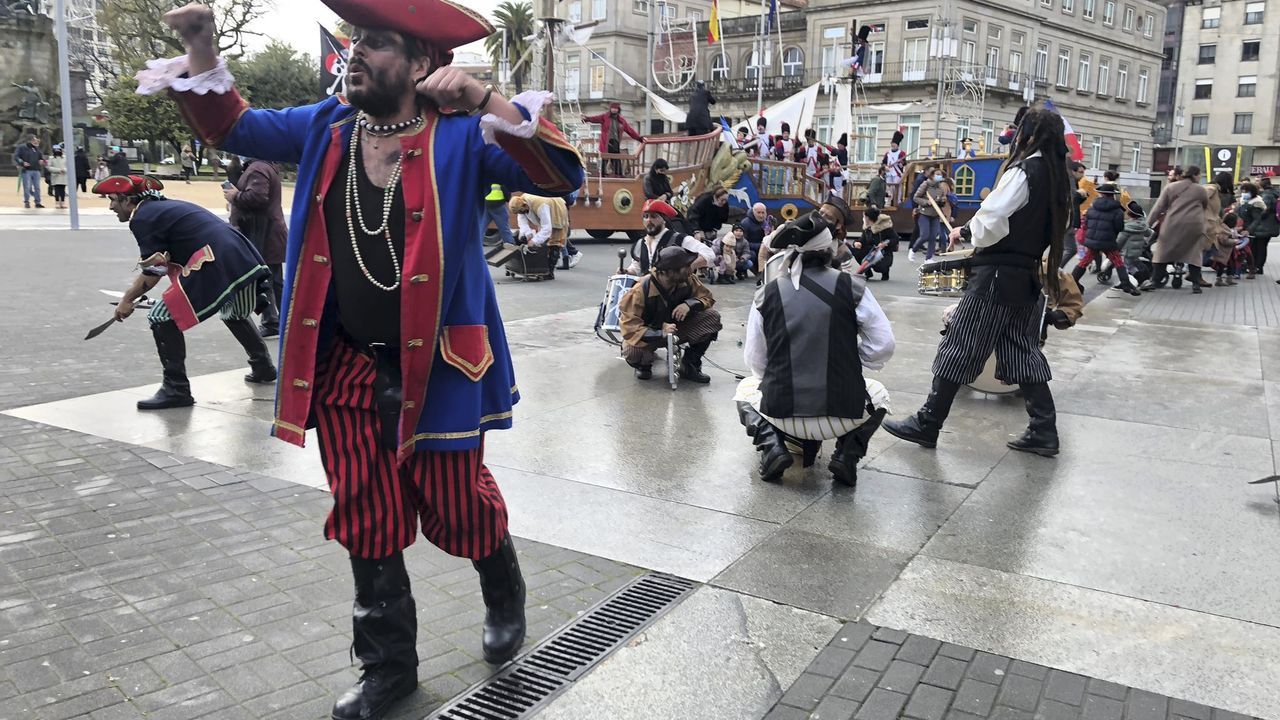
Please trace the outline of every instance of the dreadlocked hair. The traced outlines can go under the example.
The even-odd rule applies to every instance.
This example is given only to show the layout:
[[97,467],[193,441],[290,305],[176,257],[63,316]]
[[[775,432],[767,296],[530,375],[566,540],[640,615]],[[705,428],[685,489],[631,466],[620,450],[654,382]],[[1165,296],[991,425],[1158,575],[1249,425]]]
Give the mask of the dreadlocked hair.
[[[1035,108],[1026,112],[1021,121],[1008,158],[1001,167],[997,178],[1010,168],[1021,163],[1034,153],[1040,152],[1047,167],[1049,215],[1049,256],[1055,263],[1062,255],[1073,186],[1068,169],[1069,150],[1065,140],[1064,125],[1061,115],[1043,108]],[[1046,279],[1053,294],[1057,295],[1060,290],[1058,273],[1049,272]]]

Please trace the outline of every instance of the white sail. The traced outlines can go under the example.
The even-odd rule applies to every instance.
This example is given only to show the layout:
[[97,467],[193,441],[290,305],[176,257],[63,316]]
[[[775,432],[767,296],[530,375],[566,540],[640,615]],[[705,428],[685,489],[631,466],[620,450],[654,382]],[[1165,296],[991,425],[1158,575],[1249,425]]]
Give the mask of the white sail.
[[647,95],[653,102],[655,110],[664,118],[676,123],[684,123],[687,119],[687,113],[655,93],[650,92],[643,85],[599,54],[589,48],[583,46],[593,57],[611,69],[630,85],[638,88]]

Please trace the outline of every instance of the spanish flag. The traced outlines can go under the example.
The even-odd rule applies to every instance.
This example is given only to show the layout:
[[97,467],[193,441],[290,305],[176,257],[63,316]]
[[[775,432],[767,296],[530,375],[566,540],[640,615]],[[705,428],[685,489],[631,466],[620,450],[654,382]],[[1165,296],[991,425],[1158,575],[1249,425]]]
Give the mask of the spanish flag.
[[718,11],[718,0],[712,0],[711,10],[708,25],[708,30],[709,44],[713,45],[720,40],[720,25]]

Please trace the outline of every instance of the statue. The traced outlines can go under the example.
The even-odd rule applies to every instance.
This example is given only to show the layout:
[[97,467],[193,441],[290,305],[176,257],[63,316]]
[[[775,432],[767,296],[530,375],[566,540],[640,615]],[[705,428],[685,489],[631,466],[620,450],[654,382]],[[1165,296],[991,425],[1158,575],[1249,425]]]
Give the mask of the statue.
[[0,0],[0,17],[12,17],[20,15],[24,12],[33,16],[38,14],[33,0]]
[[45,101],[42,92],[34,79],[28,79],[27,84],[23,85],[16,83],[10,84],[25,92],[18,113],[19,120],[26,121],[39,125],[44,125],[48,123],[48,113],[49,103]]

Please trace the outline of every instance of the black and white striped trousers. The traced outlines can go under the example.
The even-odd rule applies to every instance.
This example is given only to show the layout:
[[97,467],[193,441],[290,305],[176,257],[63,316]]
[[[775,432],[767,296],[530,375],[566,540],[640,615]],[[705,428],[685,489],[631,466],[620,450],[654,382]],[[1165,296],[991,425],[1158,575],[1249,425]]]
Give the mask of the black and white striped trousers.
[[969,384],[979,376],[988,358],[994,351],[997,361],[995,375],[997,379],[1012,384],[1047,383],[1052,377],[1048,362],[1039,346],[1041,311],[1039,303],[1023,306],[1001,305],[975,293],[965,293],[953,314],[946,334],[939,346],[932,370],[934,375],[959,384]]

